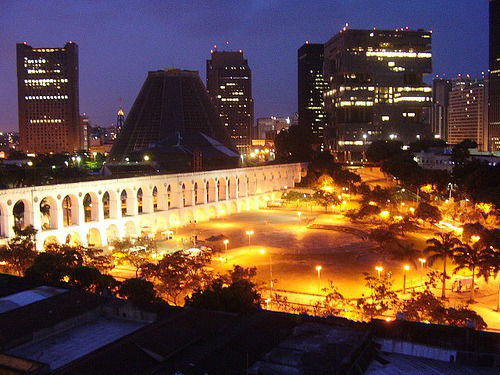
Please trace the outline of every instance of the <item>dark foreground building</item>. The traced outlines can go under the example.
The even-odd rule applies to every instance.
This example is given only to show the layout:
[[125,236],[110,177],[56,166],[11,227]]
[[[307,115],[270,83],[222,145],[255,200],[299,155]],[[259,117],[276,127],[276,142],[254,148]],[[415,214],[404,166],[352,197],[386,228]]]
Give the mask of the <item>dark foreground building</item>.
[[324,95],[328,86],[323,77],[324,49],[323,44],[319,44],[307,42],[298,49],[298,103],[299,125],[308,128],[317,139],[318,144],[322,145],[324,133],[327,123],[324,101]]
[[150,72],[127,117],[123,127],[111,150],[111,161],[124,163],[137,161],[153,163],[157,169],[165,171],[181,172],[238,167],[239,156],[234,145],[209,97],[205,88],[197,72],[176,69]]
[[395,30],[358,30],[345,28],[324,44],[324,77],[330,86],[325,96],[325,104],[329,118],[330,144],[332,149],[345,152],[346,158],[356,158],[353,153],[361,154],[366,144],[376,139],[397,139],[407,143],[430,134],[429,114],[432,101],[432,88],[423,82],[424,75],[432,72],[431,31]]
[[84,132],[81,126],[79,108],[78,45],[73,42],[68,42],[63,48],[35,48],[25,43],[17,44],[18,105],[19,113],[20,151],[34,153],[47,153],[74,152],[82,149],[86,149]]
[[51,286],[34,283],[22,278],[0,274],[0,374],[19,375],[75,375],[94,374],[146,375],[150,374],[187,375],[252,374],[256,375],[295,374],[377,375],[392,374],[418,374],[479,375],[496,374],[496,368],[500,363],[499,353],[500,335],[468,329],[407,322],[403,321],[360,323],[338,318],[324,319],[265,311],[240,314],[156,305],[135,306],[130,301],[93,295],[61,285]]
[[248,153],[251,145],[254,111],[252,93],[252,75],[247,59],[244,58],[243,51],[223,51],[211,50],[211,59],[206,61],[207,77],[207,90],[220,115],[223,125],[225,126],[238,149],[240,153]]

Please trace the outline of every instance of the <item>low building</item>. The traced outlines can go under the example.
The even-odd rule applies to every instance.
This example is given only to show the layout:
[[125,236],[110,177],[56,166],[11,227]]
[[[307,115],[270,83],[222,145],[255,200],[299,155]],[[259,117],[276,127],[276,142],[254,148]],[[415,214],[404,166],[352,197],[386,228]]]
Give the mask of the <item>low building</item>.
[[[454,161],[452,159],[452,148],[431,148],[427,150],[419,152],[414,154],[414,159],[422,168],[426,169],[443,170],[452,171],[455,165]],[[495,153],[481,152],[476,149],[469,149],[470,157],[472,159],[476,159],[494,166],[500,163],[500,155]]]

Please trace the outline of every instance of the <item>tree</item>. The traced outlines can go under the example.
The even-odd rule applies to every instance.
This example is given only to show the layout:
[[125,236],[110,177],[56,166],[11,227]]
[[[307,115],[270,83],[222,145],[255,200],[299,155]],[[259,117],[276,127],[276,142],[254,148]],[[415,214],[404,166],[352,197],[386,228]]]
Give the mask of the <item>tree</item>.
[[14,270],[19,275],[23,275],[26,269],[30,267],[38,253],[37,253],[35,245],[35,238],[37,230],[31,225],[23,229],[14,226],[15,237],[9,240],[6,246],[0,247],[0,261],[6,262],[8,266]]
[[373,319],[373,317],[382,315],[385,312],[398,306],[398,300],[397,293],[391,290],[392,288],[392,282],[390,273],[385,273],[380,276],[380,278],[372,276],[367,273],[363,273],[365,277],[366,285],[371,291],[371,296],[367,298],[361,299],[358,303],[358,307],[365,318]]
[[161,300],[156,294],[153,283],[139,278],[131,278],[133,279],[128,279],[122,282],[118,290],[118,294],[123,298],[126,298],[139,305],[144,305],[161,301]]
[[454,260],[457,265],[454,270],[454,274],[463,269],[469,269],[472,274],[470,297],[469,303],[475,303],[475,279],[482,276],[488,282],[489,277],[497,274],[500,268],[500,261],[497,255],[489,243],[485,243],[481,240],[480,240],[473,244],[462,244],[455,248]]
[[314,153],[312,145],[317,142],[310,128],[302,126],[291,126],[287,129],[283,129],[277,136],[275,141],[276,149],[276,159],[280,161],[310,161]]
[[398,141],[392,141],[376,140],[371,143],[368,147],[366,151],[366,156],[369,161],[376,162],[380,162],[389,159],[395,155],[403,152],[402,147],[402,143]]
[[417,267],[417,261],[420,256],[420,251],[414,248],[414,243],[407,244],[403,244],[397,243],[397,246],[391,250],[391,259],[397,261],[409,263],[413,265],[416,270]]
[[461,243],[459,239],[454,236],[452,232],[447,233],[436,233],[435,235],[440,238],[432,238],[427,240],[426,243],[429,244],[424,250],[424,254],[429,255],[428,260],[430,267],[439,259],[443,261],[442,284],[442,293],[441,298],[444,299],[446,298],[446,281],[447,275],[446,271],[447,259],[452,258],[455,250]]
[[376,242],[378,245],[379,249],[379,253],[380,253],[384,254],[386,251],[385,246],[392,242],[396,242],[396,237],[394,233],[394,232],[385,229],[381,227],[379,227],[371,230],[368,236],[371,240]]
[[205,288],[195,290],[191,296],[186,298],[186,305],[197,308],[242,313],[257,310],[261,308],[261,296],[256,285],[252,280],[256,272],[256,268],[243,268],[239,266],[235,266],[226,276],[220,276],[211,281]]
[[440,211],[437,207],[424,202],[420,202],[416,210],[415,211],[415,216],[425,221],[428,221],[433,224],[440,221],[442,219],[442,215]]
[[313,198],[316,202],[318,204],[324,207],[325,208],[325,212],[328,212],[328,207],[340,204],[340,200],[335,192],[331,192],[319,190],[313,194]]

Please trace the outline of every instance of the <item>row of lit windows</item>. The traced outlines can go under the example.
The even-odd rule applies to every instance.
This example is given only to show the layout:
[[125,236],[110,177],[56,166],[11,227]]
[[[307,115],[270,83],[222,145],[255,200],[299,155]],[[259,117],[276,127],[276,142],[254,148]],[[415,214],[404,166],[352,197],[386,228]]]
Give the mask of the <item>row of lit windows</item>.
[[367,51],[365,56],[372,57],[370,56],[379,57],[390,57],[411,58],[430,58],[432,57],[432,53],[428,52],[406,52],[400,51],[396,52],[382,51]]
[[57,83],[67,83],[68,81],[68,79],[64,78],[59,79],[47,78],[43,78],[41,79],[25,79],[24,82],[25,84],[29,84],[40,85],[44,86],[48,84]]
[[57,69],[52,70],[38,69],[28,69],[27,72],[29,74],[37,74],[54,73],[61,73],[61,70]]
[[61,119],[29,119],[30,123],[36,124],[45,123],[61,123],[64,121]]
[[61,100],[68,99],[68,95],[56,95],[54,96],[25,96],[25,99],[28,100],[45,100],[50,99]]

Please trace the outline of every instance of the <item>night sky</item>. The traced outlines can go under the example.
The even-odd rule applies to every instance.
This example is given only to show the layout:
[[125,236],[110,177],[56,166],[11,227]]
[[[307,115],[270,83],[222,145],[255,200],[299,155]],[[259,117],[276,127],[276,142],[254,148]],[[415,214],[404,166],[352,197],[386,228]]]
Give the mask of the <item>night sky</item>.
[[210,50],[215,43],[222,49],[243,49],[253,72],[253,92],[256,118],[274,114],[289,115],[296,111],[296,52],[305,41],[325,42],[347,22],[351,28],[365,28],[392,29],[408,26],[413,29],[421,28],[433,30],[433,58],[434,74],[453,76],[460,72],[478,76],[487,69],[488,47],[488,0],[197,0],[92,0],[0,0],[0,130],[17,130],[17,91],[15,57],[15,44],[24,41],[35,47],[62,47],[69,39],[78,43],[80,55],[80,111],[88,114],[93,125],[110,126],[115,120],[120,100],[127,114],[145,78],[148,71],[169,68],[198,70],[205,82],[205,60],[210,57]]

